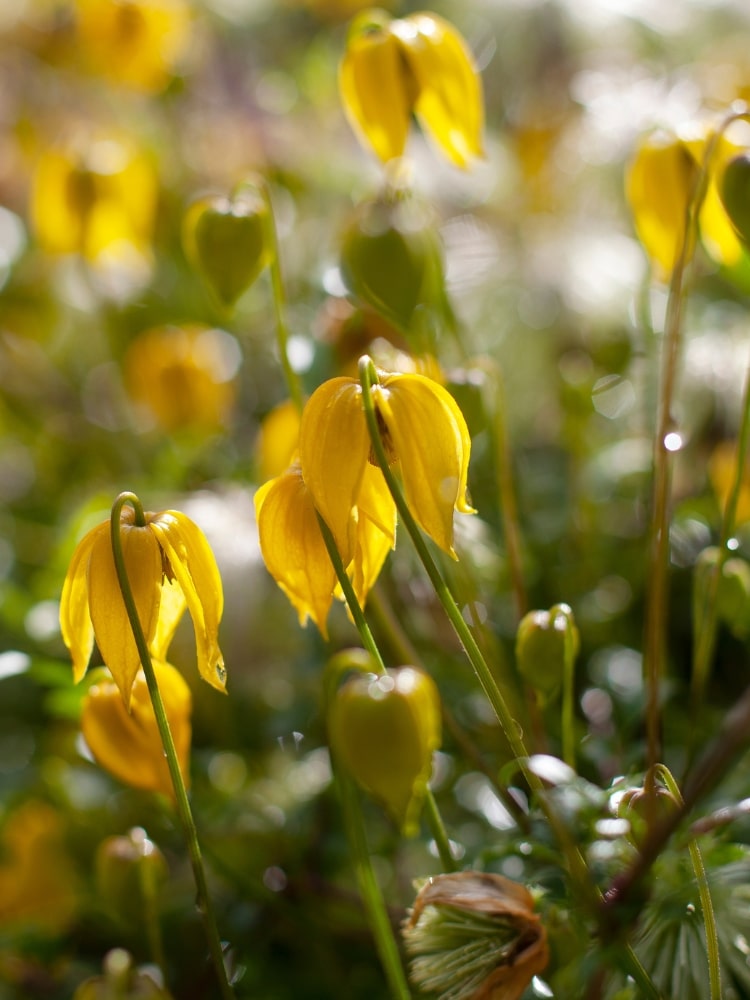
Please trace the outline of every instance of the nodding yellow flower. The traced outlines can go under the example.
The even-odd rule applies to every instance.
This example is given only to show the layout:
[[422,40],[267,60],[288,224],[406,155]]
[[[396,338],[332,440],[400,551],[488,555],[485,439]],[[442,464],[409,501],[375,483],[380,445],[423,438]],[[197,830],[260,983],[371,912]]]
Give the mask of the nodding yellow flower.
[[[629,166],[626,178],[626,193],[637,234],[659,277],[668,280],[685,239],[685,228],[689,203],[695,191],[697,179],[712,134],[704,130],[694,137],[685,137],[658,129],[642,139]],[[732,267],[742,257],[742,248],[722,203],[716,183],[723,166],[739,148],[723,135],[716,144],[710,165],[707,188],[699,217],[700,236],[707,252],[718,263]]]
[[371,10],[358,16],[352,23],[339,73],[339,88],[346,113],[353,127],[365,145],[369,145],[384,163],[404,153],[412,112],[449,161],[464,169],[474,158],[483,156],[482,137],[484,114],[482,90],[477,70],[466,42],[451,24],[433,13],[420,12],[401,19],[392,19],[382,10]]
[[[128,505],[122,508],[120,527],[124,562],[139,618],[150,651],[156,659],[164,660],[175,629],[187,607],[192,618],[196,642],[198,667],[203,679],[219,690],[225,691],[226,674],[218,640],[218,627],[223,609],[223,590],[215,559],[202,532],[186,515],[174,510],[145,514],[145,525],[136,525],[134,510]],[[94,640],[127,705],[141,663],[118,582],[110,536],[109,519],[88,532],[76,547],[64,582],[60,607],[61,634],[72,656],[74,679],[79,682],[87,670]]]
[[[295,462],[283,473],[265,484],[255,494],[255,505],[261,551],[268,570],[297,611],[302,626],[311,618],[323,636],[327,638],[327,619],[333,597],[341,595],[336,576],[321,532],[313,499],[302,477],[299,462]],[[363,605],[395,540],[395,507],[381,475],[373,466],[361,492],[362,507],[349,511],[354,541],[351,557],[343,559],[359,602]]]
[[[98,764],[122,782],[135,788],[159,792],[174,798],[173,787],[145,676],[142,670],[137,673],[132,688],[130,707],[126,708],[117,685],[106,668],[98,668],[83,702],[81,718],[81,729],[86,742]],[[153,664],[185,786],[189,786],[189,768],[192,700],[190,689],[179,671],[168,663],[154,660]]]
[[[379,372],[379,383],[372,387],[372,395],[386,453],[399,466],[407,504],[418,525],[445,551],[456,559],[453,543],[453,511],[475,513],[467,498],[467,478],[471,441],[463,415],[449,391],[424,375]],[[361,384],[353,378],[339,377],[324,382],[311,396],[303,412],[300,431],[300,458],[302,474],[314,504],[332,532],[345,563],[353,557],[355,541],[350,511],[361,505],[365,471],[374,461],[363,408]]]
[[181,0],[76,0],[76,25],[84,58],[93,70],[124,86],[146,93],[161,91],[168,84],[179,60],[188,47],[191,30],[191,14],[188,6]]

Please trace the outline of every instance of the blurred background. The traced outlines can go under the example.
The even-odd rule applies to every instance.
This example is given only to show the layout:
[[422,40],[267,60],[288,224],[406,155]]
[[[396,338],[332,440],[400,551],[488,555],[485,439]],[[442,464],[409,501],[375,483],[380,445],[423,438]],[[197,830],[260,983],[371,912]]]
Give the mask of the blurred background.
[[[276,471],[274,446],[258,447],[262,422],[287,396],[277,355],[270,281],[264,272],[230,312],[220,306],[186,259],[181,235],[186,209],[198,196],[229,193],[249,175],[262,174],[270,185],[288,299],[291,359],[308,392],[370,350],[387,358],[406,346],[395,329],[348,294],[339,268],[342,236],[359,203],[379,191],[383,170],[351,133],[338,99],[337,68],[357,0],[5,0],[0,7],[0,998],[69,998],[113,946],[127,947],[138,963],[150,961],[143,916],[102,884],[96,860],[104,839],[142,826],[165,854],[169,875],[158,895],[169,981],[175,998],[211,997],[190,875],[172,812],[154,795],[125,787],[95,765],[78,732],[83,685],[74,688],[57,618],[61,584],[75,543],[125,489],[137,491],[147,510],[181,509],[205,530],[221,568],[227,605],[220,638],[230,679],[226,698],[198,681],[188,623],[172,654],[194,692],[192,794],[223,935],[231,947],[239,994],[275,1000],[387,995],[350,870],[325,744],[319,680],[329,652],[357,641],[341,607],[333,609],[328,646],[311,626],[303,630],[260,559],[252,503],[254,488]],[[416,128],[408,142],[415,191],[429,203],[443,247],[446,291],[465,354],[447,337],[439,358],[473,433],[470,489],[479,517],[460,519],[454,586],[480,608],[483,637],[501,677],[509,668],[516,622],[498,506],[494,446],[478,400],[490,367],[502,371],[530,606],[570,603],[581,631],[579,714],[582,774],[599,786],[639,764],[642,750],[640,665],[647,515],[658,349],[667,289],[652,281],[625,203],[623,174],[638,137],[655,126],[675,128],[719,114],[733,101],[750,97],[750,12],[744,0],[546,0],[464,0],[433,5],[465,35],[481,72],[486,98],[486,158],[464,173],[440,161]],[[701,253],[689,308],[679,391],[680,448],[675,483],[670,698],[678,703],[688,676],[690,572],[700,551],[718,537],[718,497],[727,489],[721,448],[736,432],[748,352],[747,259],[729,270]],[[463,863],[539,880],[538,860],[520,855],[513,821],[484,771],[502,764],[506,749],[406,544],[389,557],[374,615],[408,607],[402,626],[431,669],[455,718],[436,762],[435,789]],[[440,870],[428,836],[404,841],[376,805],[365,804],[377,873],[398,920],[413,897],[412,880]],[[741,625],[721,631],[719,664],[703,723],[707,734],[748,676],[747,636]],[[667,740],[679,748],[686,722],[676,713]],[[383,4],[398,17],[422,5]]]

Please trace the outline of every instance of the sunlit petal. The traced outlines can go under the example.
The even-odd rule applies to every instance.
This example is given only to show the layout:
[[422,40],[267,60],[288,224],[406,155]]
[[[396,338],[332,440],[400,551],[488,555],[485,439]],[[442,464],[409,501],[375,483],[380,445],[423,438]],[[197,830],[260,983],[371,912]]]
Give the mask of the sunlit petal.
[[465,167],[474,159],[483,155],[482,137],[484,121],[483,99],[480,79],[471,53],[462,37],[450,23],[432,13],[418,13],[392,23],[392,30],[401,43],[405,57],[419,88],[414,110],[422,126],[435,140],[450,161],[460,167]]
[[355,507],[370,449],[370,441],[362,407],[361,388],[353,379],[341,377],[325,381],[309,398],[302,415],[299,446],[302,475],[315,505],[331,531],[345,566],[352,559],[355,544],[352,511]]
[[[197,652],[198,669],[203,679],[220,691],[225,691],[226,677],[223,658],[218,643],[218,629],[223,610],[223,592],[221,580],[214,556],[201,530],[183,513],[171,509],[155,515],[147,515],[147,524],[167,560],[166,572],[173,575],[182,590],[193,622]],[[174,614],[174,606],[169,611]]]
[[73,675],[76,682],[80,681],[87,669],[94,643],[94,630],[89,611],[88,578],[88,564],[92,549],[98,537],[103,534],[109,536],[109,521],[97,526],[86,534],[75,549],[63,585],[60,606],[60,624],[63,641],[70,651],[73,662]]
[[150,651],[156,659],[165,660],[174,634],[187,606],[185,596],[177,580],[169,581],[165,577],[162,583],[159,615],[156,630],[150,644]]
[[[88,564],[88,587],[90,612],[97,644],[104,661],[111,671],[127,705],[129,703],[132,686],[141,662],[135,643],[118,582],[107,521],[105,530],[97,533]],[[148,644],[155,634],[160,602],[162,559],[158,544],[148,527],[129,524],[124,517],[120,525],[124,564],[139,619]],[[133,513],[125,511],[127,519]]]
[[474,512],[465,495],[470,449],[470,438],[461,412],[454,400],[442,386],[423,376],[393,374],[385,377],[380,386],[374,389],[376,405],[390,436],[394,452],[400,462],[406,500],[415,518],[426,533],[445,551],[455,558],[453,546],[453,509],[466,513]]
[[364,145],[369,145],[383,162],[401,156],[405,147],[409,126],[409,120],[415,94],[397,39],[390,33],[387,24],[373,24],[371,14],[365,14],[355,20],[350,30],[346,51],[339,68],[339,88],[344,108],[350,123]]
[[302,625],[311,617],[323,636],[327,636],[326,622],[331,603],[335,581],[335,573],[321,533],[315,508],[302,476],[299,465],[295,464],[280,476],[268,482],[255,493],[255,505],[261,551],[267,568],[297,611]]

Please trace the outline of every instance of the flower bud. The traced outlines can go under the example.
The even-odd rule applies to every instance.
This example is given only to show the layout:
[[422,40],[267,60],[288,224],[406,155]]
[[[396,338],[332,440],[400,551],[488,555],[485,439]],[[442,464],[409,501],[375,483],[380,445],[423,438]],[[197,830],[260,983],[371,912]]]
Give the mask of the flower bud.
[[474,1000],[519,1000],[534,976],[545,968],[549,958],[546,931],[534,909],[534,898],[525,887],[497,874],[465,871],[431,877],[420,889],[403,931],[406,950],[410,957],[410,980],[421,990],[435,995],[470,998]]
[[620,798],[617,809],[618,818],[627,820],[631,826],[627,838],[638,848],[642,846],[651,828],[659,825],[669,819],[679,807],[679,803],[668,789],[660,783],[655,783],[650,790],[645,787],[630,789]]
[[558,693],[567,669],[571,669],[580,647],[579,633],[574,621],[572,610],[567,604],[557,604],[548,610],[534,610],[525,615],[519,625],[516,638],[516,654],[519,671],[524,678],[537,692],[545,703]]
[[103,961],[103,975],[90,978],[80,985],[75,992],[73,1000],[171,1000],[171,995],[161,984],[161,975],[158,969],[154,967],[132,969],[132,958],[128,952],[120,948],[116,948],[108,952]]
[[350,292],[402,330],[408,332],[419,308],[434,308],[440,305],[444,296],[443,266],[440,242],[428,209],[421,201],[411,195],[395,196],[384,195],[361,203],[344,234],[341,250],[341,274]]
[[389,669],[385,675],[359,674],[348,679],[337,692],[331,704],[328,721],[331,747],[335,756],[366,792],[382,803],[406,836],[416,834],[418,816],[431,771],[433,753],[439,746],[441,734],[441,716],[439,696],[436,686],[428,675],[412,666]]
[[[716,594],[716,609],[718,618],[737,636],[746,635],[750,626],[750,567],[745,560],[735,556],[727,559],[723,564]],[[718,547],[711,546],[701,551],[695,566],[693,598],[694,628],[697,634],[704,625],[704,612],[710,592],[712,576],[720,558],[720,551]]]
[[149,907],[153,906],[160,888],[166,882],[168,875],[167,863],[161,851],[141,828],[133,828],[126,836],[110,836],[99,844],[95,859],[96,884],[99,898],[103,900],[111,911],[127,923],[134,924],[142,922],[144,913]]
[[730,160],[725,166],[720,178],[719,189],[721,200],[736,233],[746,248],[750,246],[750,153],[744,153]]
[[232,307],[245,290],[255,281],[265,266],[270,262],[273,251],[269,237],[269,209],[267,203],[258,191],[246,186],[234,199],[214,196],[200,199],[189,208],[183,224],[183,243],[188,260],[203,277],[220,302],[227,307]]

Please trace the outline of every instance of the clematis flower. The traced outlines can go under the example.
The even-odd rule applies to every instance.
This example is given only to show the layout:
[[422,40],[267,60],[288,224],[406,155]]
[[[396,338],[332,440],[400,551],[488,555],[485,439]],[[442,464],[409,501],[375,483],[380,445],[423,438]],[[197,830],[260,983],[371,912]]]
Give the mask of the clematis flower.
[[[203,679],[219,690],[225,691],[226,673],[217,635],[223,608],[223,591],[215,559],[201,530],[181,512],[172,510],[145,514],[145,525],[136,524],[133,508],[124,506],[120,525],[124,561],[138,615],[150,651],[157,660],[164,660],[175,629],[187,607],[192,618],[196,640],[198,668]],[[74,679],[80,681],[87,669],[95,640],[127,706],[130,702],[132,688],[141,663],[118,582],[110,537],[109,519],[88,532],[76,547],[64,582],[60,608],[61,635],[72,656]]]
[[[302,476],[299,462],[295,462],[282,474],[266,483],[255,494],[255,505],[261,551],[268,570],[297,611],[302,626],[311,618],[323,636],[327,637],[327,618],[334,595],[341,597],[336,576],[320,528],[314,503]],[[362,506],[349,512],[352,523],[353,547],[351,558],[344,561],[359,603],[363,605],[395,540],[395,506],[379,471],[371,466],[361,492]]]
[[[387,454],[400,468],[406,501],[418,525],[445,551],[456,559],[453,543],[453,512],[475,513],[467,498],[467,477],[471,442],[465,420],[453,397],[438,383],[420,374],[381,373],[372,391],[376,413]],[[370,464],[371,444],[364,414],[361,385],[354,378],[338,377],[323,383],[310,397],[303,412],[300,431],[300,458],[302,474],[314,504],[329,527],[345,563],[354,556],[356,539],[350,511],[361,505],[365,473]]]
[[353,127],[365,145],[369,145],[384,163],[404,153],[412,112],[450,162],[465,168],[474,158],[482,156],[483,100],[478,73],[467,44],[452,25],[435,14],[424,12],[393,20],[382,10],[371,10],[358,16],[352,23],[339,73],[339,88],[346,113]]
[[[705,129],[694,135],[670,133],[663,130],[657,130],[643,138],[637,147],[626,176],[626,193],[637,234],[658,275],[668,281],[685,237],[686,213],[711,134]],[[700,235],[706,250],[717,263],[730,267],[738,263],[742,255],[742,248],[721,200],[716,182],[724,165],[738,150],[737,145],[723,135],[716,146],[709,168],[709,180],[699,219]]]
[[[173,787],[145,676],[142,670],[137,673],[132,687],[130,707],[126,707],[109,670],[99,667],[83,702],[81,718],[82,733],[97,763],[121,781],[135,788],[159,792],[174,797]],[[189,786],[189,766],[192,698],[189,687],[178,670],[168,663],[155,660],[153,664],[185,786]]]

